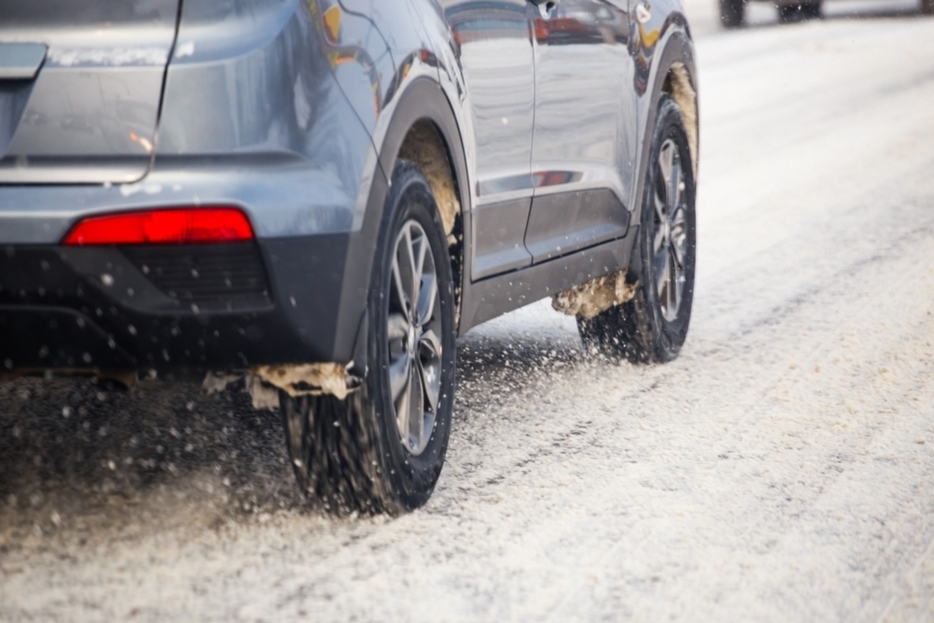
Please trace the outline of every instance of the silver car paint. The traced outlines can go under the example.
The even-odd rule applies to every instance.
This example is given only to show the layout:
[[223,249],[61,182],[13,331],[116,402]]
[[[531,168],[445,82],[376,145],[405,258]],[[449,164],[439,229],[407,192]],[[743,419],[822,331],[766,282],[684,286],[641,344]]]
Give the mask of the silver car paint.
[[1,119],[0,135],[11,130],[10,122],[18,122],[0,161],[0,183],[91,182],[134,182],[144,177],[151,163],[164,73],[174,41],[179,0],[125,0],[103,3],[90,0],[47,0],[40,2],[1,0],[0,9],[0,43],[33,43],[48,46],[45,61],[31,89],[26,107],[19,120]]
[[73,179],[50,172],[45,181],[67,184],[0,185],[0,243],[56,243],[81,215],[164,206],[217,204],[238,205],[246,210],[258,235],[267,238],[350,231],[376,167],[376,156],[370,136],[347,101],[322,49],[319,24],[306,3],[293,0],[222,2],[186,0],[176,50],[166,77],[166,90],[154,165],[143,182],[132,184],[69,185]]
[[[292,0],[270,0],[217,3],[213,0],[185,0],[176,52],[167,74],[165,100],[154,173],[186,168],[186,161],[214,162],[215,178],[196,182],[199,202],[243,204],[261,237],[274,237],[358,230],[353,217],[365,207],[357,202],[369,192],[369,178],[375,173],[376,155],[369,133],[346,98],[340,71],[332,70],[319,18],[313,15],[309,3]],[[293,178],[298,185],[247,184],[241,175],[224,172],[242,158],[265,163],[281,178]]]

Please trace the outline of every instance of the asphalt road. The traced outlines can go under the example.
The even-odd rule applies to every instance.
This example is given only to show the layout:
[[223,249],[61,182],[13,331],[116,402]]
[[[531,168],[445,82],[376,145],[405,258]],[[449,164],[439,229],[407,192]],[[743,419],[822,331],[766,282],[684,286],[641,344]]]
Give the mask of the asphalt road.
[[754,28],[724,34],[711,25],[706,4],[697,21],[702,116],[698,285],[691,335],[681,358],[667,366],[635,367],[598,361],[582,351],[573,321],[552,312],[545,301],[479,328],[460,342],[459,394],[448,463],[435,496],[423,510],[399,519],[334,519],[308,511],[291,486],[277,417],[251,411],[243,396],[206,397],[193,385],[155,384],[120,393],[77,380],[25,380],[0,386],[0,621],[459,621],[463,620],[934,621],[934,33],[934,19],[913,15],[913,5],[878,16],[778,26],[761,17]]

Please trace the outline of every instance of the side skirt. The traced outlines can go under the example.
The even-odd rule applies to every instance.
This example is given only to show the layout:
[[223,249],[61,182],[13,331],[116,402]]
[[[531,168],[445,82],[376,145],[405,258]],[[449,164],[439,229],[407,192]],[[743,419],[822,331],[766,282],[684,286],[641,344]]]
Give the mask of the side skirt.
[[468,284],[463,295],[459,336],[466,334],[470,329],[484,322],[600,276],[628,268],[639,226],[632,226],[624,237],[565,256],[515,271]]

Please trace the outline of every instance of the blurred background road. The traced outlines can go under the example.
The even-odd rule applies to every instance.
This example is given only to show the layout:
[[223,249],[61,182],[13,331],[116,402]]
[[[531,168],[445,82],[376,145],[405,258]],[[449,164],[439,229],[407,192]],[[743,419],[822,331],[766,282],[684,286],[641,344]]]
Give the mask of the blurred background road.
[[[822,11],[825,21],[835,21],[845,19],[878,19],[888,17],[905,17],[920,13],[920,0],[828,0],[823,2]],[[718,11],[718,4],[716,0],[682,0],[692,28],[692,34],[696,37],[725,33],[720,25]],[[745,18],[746,28],[769,28],[779,26],[778,12],[775,6],[767,2],[747,2],[745,9]]]
[[0,621],[540,621],[934,621],[934,67],[934,19],[919,16],[914,2],[826,2],[827,19],[779,26],[772,6],[753,5],[746,30],[720,31],[713,2],[688,0],[697,40],[702,118],[697,296],[691,333],[681,359],[667,366],[635,367],[598,360],[582,350],[573,320],[556,314],[545,301],[480,327],[459,343],[458,398],[448,463],[435,496],[425,508],[404,518],[331,518],[308,510],[291,485],[277,415],[252,412],[244,395],[206,397],[196,385],[149,384],[123,393],[83,381],[26,379],[0,386]]

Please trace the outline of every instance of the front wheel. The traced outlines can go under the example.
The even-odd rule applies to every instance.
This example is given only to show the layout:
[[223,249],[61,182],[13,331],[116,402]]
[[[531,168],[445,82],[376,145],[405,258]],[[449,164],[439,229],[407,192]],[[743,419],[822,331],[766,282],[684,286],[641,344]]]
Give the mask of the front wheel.
[[414,164],[401,160],[394,172],[375,257],[367,313],[367,378],[359,391],[342,400],[330,396],[297,398],[281,393],[281,404],[290,454],[298,484],[307,494],[335,512],[385,512],[396,514],[423,506],[433,492],[444,462],[452,418],[455,376],[455,305],[452,270],[445,234],[428,181]]
[[696,245],[695,186],[691,155],[681,110],[671,97],[663,95],[659,102],[646,177],[640,227],[629,274],[631,280],[637,281],[634,297],[629,302],[612,307],[593,318],[578,317],[578,328],[585,344],[613,358],[623,358],[635,363],[668,362],[677,357],[686,338],[690,320],[694,289]]

